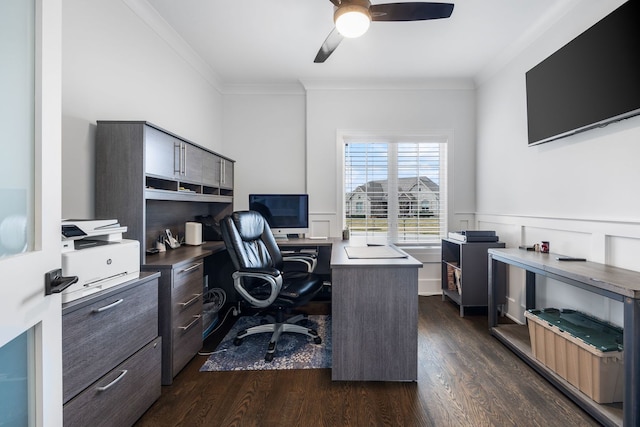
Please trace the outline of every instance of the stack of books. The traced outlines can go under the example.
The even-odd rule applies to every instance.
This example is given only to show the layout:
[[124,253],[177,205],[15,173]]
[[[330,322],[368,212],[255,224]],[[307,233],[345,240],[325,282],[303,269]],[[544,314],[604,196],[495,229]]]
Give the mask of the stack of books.
[[467,231],[448,232],[448,238],[462,242],[495,242],[499,241],[499,236],[496,235],[495,231],[485,230],[465,230]]

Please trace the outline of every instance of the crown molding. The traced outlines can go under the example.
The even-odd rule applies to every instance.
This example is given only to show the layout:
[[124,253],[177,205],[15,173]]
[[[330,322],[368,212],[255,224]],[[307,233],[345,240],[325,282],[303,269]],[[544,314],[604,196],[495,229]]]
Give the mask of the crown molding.
[[255,83],[257,84],[224,84],[222,88],[222,93],[226,95],[305,95],[306,91],[301,83],[262,84]]
[[221,93],[223,86],[219,77],[216,73],[193,49],[162,17],[146,0],[121,0],[144,22],[170,47],[210,84]]
[[430,79],[404,79],[400,80],[364,79],[331,80],[313,79],[300,80],[306,91],[320,90],[361,91],[366,90],[387,91],[445,90],[475,90],[476,88],[474,80],[470,78],[434,78]]

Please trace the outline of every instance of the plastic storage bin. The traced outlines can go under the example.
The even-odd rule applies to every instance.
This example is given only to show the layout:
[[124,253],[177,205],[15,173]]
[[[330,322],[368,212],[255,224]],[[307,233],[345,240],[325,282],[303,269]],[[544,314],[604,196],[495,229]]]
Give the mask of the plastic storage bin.
[[534,309],[525,311],[528,325],[532,351],[535,358],[598,403],[610,403],[623,401],[623,330],[617,327],[575,310],[546,309]]

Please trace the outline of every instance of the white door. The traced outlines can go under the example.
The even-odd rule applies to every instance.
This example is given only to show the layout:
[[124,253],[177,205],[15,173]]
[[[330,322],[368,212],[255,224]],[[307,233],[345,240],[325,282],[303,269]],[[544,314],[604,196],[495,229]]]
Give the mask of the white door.
[[17,426],[62,426],[61,299],[60,294],[45,296],[44,278],[46,272],[60,267],[61,169],[61,0],[0,0],[0,189],[0,425]]

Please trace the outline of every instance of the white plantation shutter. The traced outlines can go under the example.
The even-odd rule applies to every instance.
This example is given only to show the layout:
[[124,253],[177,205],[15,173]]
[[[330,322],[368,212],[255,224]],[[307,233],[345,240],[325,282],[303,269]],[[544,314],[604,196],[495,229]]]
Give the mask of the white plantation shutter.
[[344,165],[345,223],[353,236],[383,237],[393,243],[420,243],[439,242],[446,230],[446,141],[409,138],[358,138],[344,138]]

